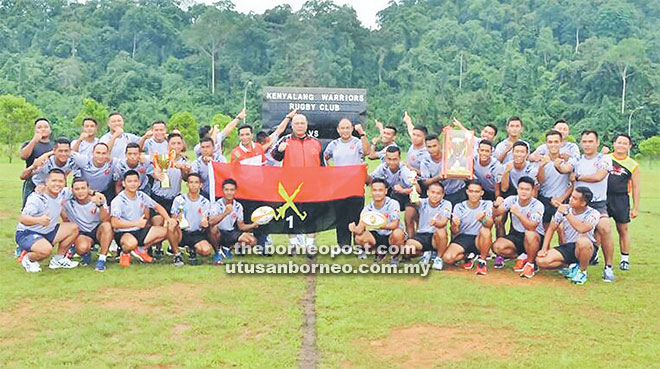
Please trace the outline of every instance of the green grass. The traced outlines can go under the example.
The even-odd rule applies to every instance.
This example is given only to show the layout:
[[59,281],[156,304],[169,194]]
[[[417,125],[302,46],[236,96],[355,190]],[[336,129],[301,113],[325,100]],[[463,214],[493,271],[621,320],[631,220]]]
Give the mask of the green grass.
[[[585,286],[572,286],[554,272],[543,271],[531,281],[522,281],[510,270],[492,271],[484,279],[458,269],[432,273],[428,276],[318,275],[316,302],[318,342],[321,367],[440,367],[475,368],[487,366],[512,368],[533,367],[657,367],[660,355],[659,262],[655,232],[660,222],[660,170],[643,168],[643,200],[640,217],[632,223],[633,241],[631,272],[618,272],[615,284],[600,282],[601,265],[589,268],[590,280]],[[26,274],[13,258],[14,230],[20,206],[20,164],[0,164],[0,295],[0,368],[49,367],[221,367],[296,368],[300,349],[302,316],[300,301],[306,289],[304,276],[227,276],[221,268],[206,265],[177,269],[166,264],[143,266],[135,265],[125,270],[112,263],[103,275],[85,267],[70,271],[49,270],[33,275]],[[333,243],[334,232],[322,232],[317,243]],[[334,261],[359,264],[355,257],[341,257]],[[288,257],[274,257],[267,262],[289,261]],[[263,262],[259,257],[249,256],[244,261]]]

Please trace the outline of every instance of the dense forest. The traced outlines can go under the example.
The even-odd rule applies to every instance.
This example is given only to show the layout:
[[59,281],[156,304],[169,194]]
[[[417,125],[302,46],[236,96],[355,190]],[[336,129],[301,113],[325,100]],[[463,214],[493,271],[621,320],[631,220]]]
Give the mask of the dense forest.
[[230,0],[208,5],[180,0],[0,0],[0,96],[0,133],[3,143],[30,138],[31,125],[19,120],[39,114],[51,118],[56,135],[76,136],[82,116],[106,117],[109,111],[123,112],[128,130],[141,131],[155,120],[180,121],[194,131],[196,124],[221,120],[240,111],[247,82],[249,121],[259,127],[262,86],[311,86],[368,88],[369,121],[374,118],[402,126],[402,111],[409,110],[417,122],[436,130],[455,116],[469,126],[479,127],[491,122],[502,128],[511,114],[523,117],[527,137],[535,143],[555,120],[563,117],[573,125],[573,132],[596,127],[607,142],[614,133],[627,132],[630,118],[633,137],[638,141],[660,132],[660,1],[639,0],[396,0],[378,14],[378,27],[373,31],[362,26],[351,6],[337,6],[330,1],[310,0],[297,12],[287,5],[275,7],[262,14],[239,14]]

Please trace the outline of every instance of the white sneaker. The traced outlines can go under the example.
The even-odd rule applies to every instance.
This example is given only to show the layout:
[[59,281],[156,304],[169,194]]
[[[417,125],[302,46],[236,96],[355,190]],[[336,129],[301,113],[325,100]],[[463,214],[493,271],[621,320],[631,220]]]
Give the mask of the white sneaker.
[[420,264],[428,264],[431,260],[431,251],[425,251],[423,254],[423,255],[419,261]]
[[42,271],[40,267],[39,263],[30,261],[27,255],[22,259],[21,264],[28,273],[33,273],[40,272]]
[[118,250],[118,246],[113,238],[109,247],[109,251],[113,253],[114,253]]
[[50,269],[57,269],[62,268],[69,269],[77,267],[79,263],[77,261],[73,261],[65,257],[61,258],[62,259],[57,260],[54,258],[51,259],[49,266]]
[[442,270],[444,265],[443,259],[441,257],[437,256],[436,256],[433,261],[433,263],[432,268],[436,270]]

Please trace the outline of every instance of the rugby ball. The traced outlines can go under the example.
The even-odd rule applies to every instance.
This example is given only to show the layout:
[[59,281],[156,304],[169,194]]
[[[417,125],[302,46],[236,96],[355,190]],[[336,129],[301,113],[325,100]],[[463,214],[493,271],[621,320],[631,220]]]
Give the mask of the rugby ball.
[[263,206],[256,209],[252,212],[251,217],[252,222],[260,225],[264,225],[270,222],[275,216],[275,212],[273,208],[268,206]]
[[377,229],[387,224],[387,219],[382,213],[375,211],[366,211],[361,214],[361,221],[369,228],[373,228]]

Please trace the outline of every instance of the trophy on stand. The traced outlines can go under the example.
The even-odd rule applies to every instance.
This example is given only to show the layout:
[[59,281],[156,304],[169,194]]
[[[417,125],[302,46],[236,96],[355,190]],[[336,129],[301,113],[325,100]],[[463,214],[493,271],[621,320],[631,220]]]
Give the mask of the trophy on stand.
[[412,191],[409,196],[411,204],[418,204],[420,200],[420,194],[418,193],[415,185],[416,183],[415,178],[416,180],[416,172],[413,171],[410,176],[410,180],[412,184]]
[[179,217],[180,217],[179,221],[179,225],[181,229],[182,230],[186,230],[189,226],[189,224],[185,217],[185,210],[182,204],[179,207]]
[[173,168],[176,158],[176,150],[171,150],[168,154],[164,154],[160,155],[156,153],[153,156],[153,162],[154,168],[159,168],[163,175],[163,178],[160,182],[160,187],[164,189],[170,188],[170,182],[168,174],[166,169]]
[[443,140],[442,173],[444,178],[469,179],[473,178],[473,171],[474,161],[473,156],[474,132],[465,130],[454,130],[452,126],[446,126],[443,130]]

